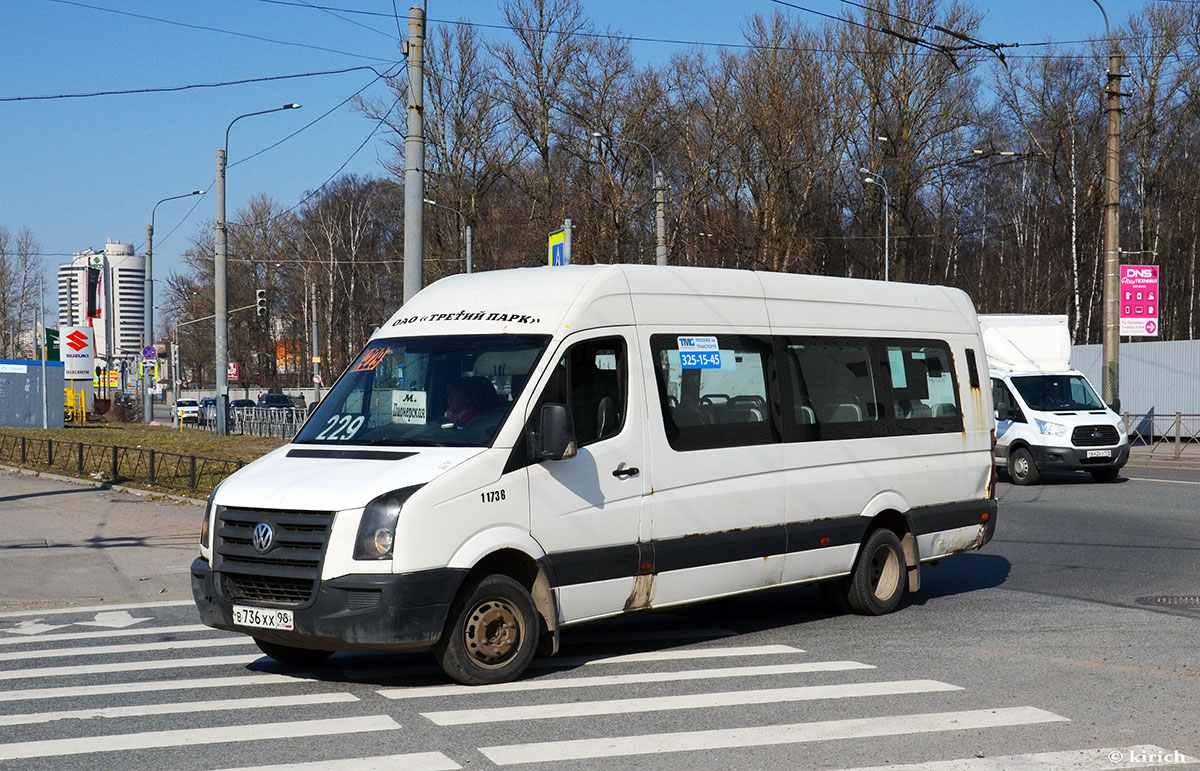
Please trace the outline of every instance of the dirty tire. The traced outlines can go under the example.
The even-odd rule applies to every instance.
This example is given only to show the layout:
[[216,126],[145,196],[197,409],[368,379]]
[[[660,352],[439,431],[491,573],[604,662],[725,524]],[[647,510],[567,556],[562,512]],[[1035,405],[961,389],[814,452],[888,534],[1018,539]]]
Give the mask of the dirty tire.
[[331,655],[332,651],[301,648],[273,643],[254,638],[256,644],[263,653],[279,662],[291,665],[309,666],[321,663]]
[[1120,468],[1108,468],[1106,469],[1094,470],[1088,473],[1090,473],[1095,482],[1106,483],[1113,482],[1119,477]]
[[1014,484],[1023,486],[1037,484],[1040,478],[1040,474],[1032,455],[1028,449],[1021,447],[1010,453],[1008,464],[1009,477]]
[[521,583],[505,575],[489,575],[464,586],[450,608],[445,629],[433,652],[439,664],[449,677],[462,684],[479,685],[505,682],[515,679],[524,672],[536,652],[540,630],[540,622],[530,593]]
[[847,602],[851,610],[862,615],[882,615],[893,611],[899,604],[905,591],[907,578],[906,565],[900,541],[894,532],[885,528],[879,528],[868,535],[857,558],[854,569],[848,580]]

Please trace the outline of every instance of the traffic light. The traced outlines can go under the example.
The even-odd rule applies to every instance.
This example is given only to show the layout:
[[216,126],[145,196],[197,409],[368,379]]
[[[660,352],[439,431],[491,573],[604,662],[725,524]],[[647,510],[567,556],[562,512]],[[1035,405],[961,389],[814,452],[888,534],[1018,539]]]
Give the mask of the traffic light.
[[267,316],[267,308],[266,289],[258,289],[256,292],[256,314],[261,317]]

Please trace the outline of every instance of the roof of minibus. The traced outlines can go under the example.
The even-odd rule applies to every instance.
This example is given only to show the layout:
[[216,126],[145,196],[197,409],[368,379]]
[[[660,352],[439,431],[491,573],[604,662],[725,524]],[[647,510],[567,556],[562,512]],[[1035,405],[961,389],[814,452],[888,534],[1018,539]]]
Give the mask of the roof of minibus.
[[941,332],[979,334],[972,301],[960,290],[940,286],[728,269],[643,265],[575,265],[555,267],[522,268],[456,275],[431,284],[401,308],[375,333],[374,337],[464,334],[566,334],[579,329],[634,324],[692,325],[800,329],[832,335],[875,330],[892,334]]

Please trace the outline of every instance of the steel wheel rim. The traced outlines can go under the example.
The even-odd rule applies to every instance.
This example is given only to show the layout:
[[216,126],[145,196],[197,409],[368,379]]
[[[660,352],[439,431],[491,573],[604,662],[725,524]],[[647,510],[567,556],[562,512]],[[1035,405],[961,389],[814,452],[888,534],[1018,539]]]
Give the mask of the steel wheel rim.
[[900,577],[899,558],[894,550],[885,545],[880,545],[871,556],[871,586],[874,595],[877,599],[887,601],[894,593]]
[[488,598],[479,602],[468,616],[463,629],[464,643],[468,654],[474,663],[483,668],[494,669],[502,667],[515,657],[521,646],[525,622],[519,611],[509,602],[501,598]]
[[1026,476],[1029,470],[1028,460],[1023,456],[1017,456],[1013,462],[1013,473],[1017,476],[1022,478]]

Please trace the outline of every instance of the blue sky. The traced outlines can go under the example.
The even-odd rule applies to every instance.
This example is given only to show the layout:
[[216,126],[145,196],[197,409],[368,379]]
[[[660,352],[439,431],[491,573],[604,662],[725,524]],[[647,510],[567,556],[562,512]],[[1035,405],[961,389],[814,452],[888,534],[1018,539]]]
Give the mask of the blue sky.
[[[160,198],[212,187],[215,154],[230,120],[238,115],[298,101],[304,108],[244,119],[231,132],[227,198],[231,215],[253,195],[265,192],[289,207],[325,181],[350,159],[344,171],[377,176],[392,150],[377,136],[350,158],[375,125],[340,102],[356,92],[383,97],[387,90],[370,70],[222,88],[92,98],[0,102],[0,136],[5,140],[0,165],[0,223],[11,232],[28,225],[44,250],[49,290],[60,257],[89,247],[102,248],[107,238],[143,246],[152,207]],[[348,15],[357,25],[319,10],[256,0],[0,0],[5,22],[0,37],[5,54],[0,63],[0,98],[163,87],[369,66],[382,71],[400,59],[395,19]],[[781,9],[816,24],[820,18],[764,0],[713,2],[709,0],[582,0],[594,23],[638,37],[738,43],[744,18]],[[1002,42],[1079,39],[1103,35],[1103,19],[1093,0],[975,0],[969,3],[985,14],[982,38]],[[215,216],[211,193],[193,209],[194,197],[159,205],[155,221],[155,276],[160,279],[179,266],[179,257],[202,222]],[[430,21],[464,19],[483,24],[502,24],[495,0],[427,1]],[[681,45],[636,42],[633,53],[643,63],[664,63]],[[310,3],[391,14],[392,0],[306,0]],[[1145,4],[1139,0],[1103,0],[1114,28]],[[837,0],[795,0],[794,4],[837,15],[847,6]],[[278,141],[332,109],[328,116],[278,146],[241,164],[241,160]],[[405,35],[411,0],[395,0]],[[490,38],[504,33],[485,29]]]

